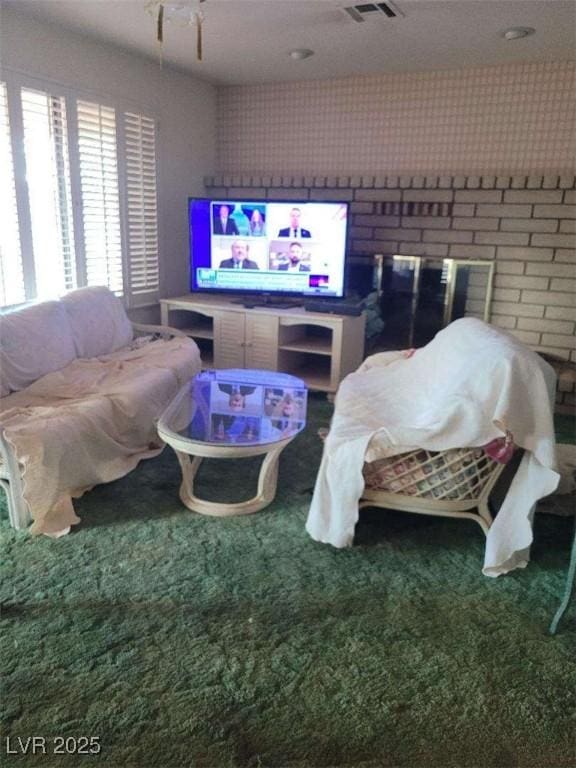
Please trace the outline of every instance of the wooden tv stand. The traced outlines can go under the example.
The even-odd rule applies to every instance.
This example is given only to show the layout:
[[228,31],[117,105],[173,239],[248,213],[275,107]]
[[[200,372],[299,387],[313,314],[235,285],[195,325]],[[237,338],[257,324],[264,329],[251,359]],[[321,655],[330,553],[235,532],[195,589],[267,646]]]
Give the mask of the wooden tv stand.
[[288,373],[303,378],[309,389],[335,393],[341,380],[362,363],[364,351],[365,316],[336,315],[305,311],[303,307],[281,308],[262,306],[249,309],[227,298],[189,294],[184,296],[160,300],[162,324],[178,328],[195,340],[200,348],[204,366],[218,368],[257,368]]

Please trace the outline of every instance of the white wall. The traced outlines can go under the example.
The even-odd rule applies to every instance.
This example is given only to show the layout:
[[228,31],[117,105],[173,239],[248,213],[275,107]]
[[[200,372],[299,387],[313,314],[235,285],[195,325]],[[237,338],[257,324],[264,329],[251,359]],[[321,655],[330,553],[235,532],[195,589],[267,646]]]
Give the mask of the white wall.
[[26,16],[13,8],[2,5],[0,20],[0,62],[2,67],[97,95],[129,99],[135,107],[139,106],[153,112],[159,119],[158,160],[159,166],[161,292],[165,297],[188,292],[188,262],[187,197],[204,193],[203,177],[215,171],[216,90],[213,86],[165,67],[161,70],[158,63],[98,43],[86,37]]

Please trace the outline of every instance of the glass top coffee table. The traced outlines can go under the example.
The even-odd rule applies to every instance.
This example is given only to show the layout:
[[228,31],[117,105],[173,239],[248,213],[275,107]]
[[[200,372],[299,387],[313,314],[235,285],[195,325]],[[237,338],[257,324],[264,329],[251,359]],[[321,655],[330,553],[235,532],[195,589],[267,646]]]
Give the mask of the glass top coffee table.
[[[203,371],[182,388],[160,418],[158,432],[161,438],[175,450],[182,470],[180,498],[189,509],[202,514],[223,517],[254,513],[271,503],[276,493],[279,457],[282,451],[306,425],[307,391],[303,381],[291,375],[261,370],[227,369]],[[256,495],[249,500],[237,503],[223,503],[201,499],[194,494],[194,480],[203,458],[241,458],[264,454],[260,471]]]

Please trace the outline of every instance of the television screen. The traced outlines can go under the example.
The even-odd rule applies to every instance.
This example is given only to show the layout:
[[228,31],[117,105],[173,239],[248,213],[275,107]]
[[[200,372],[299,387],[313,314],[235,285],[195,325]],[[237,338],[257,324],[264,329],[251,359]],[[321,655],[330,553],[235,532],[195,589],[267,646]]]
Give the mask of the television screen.
[[261,200],[189,199],[189,218],[191,291],[196,292],[208,291],[253,294],[280,294],[296,296],[344,297],[345,262],[347,238],[348,202],[304,202]]

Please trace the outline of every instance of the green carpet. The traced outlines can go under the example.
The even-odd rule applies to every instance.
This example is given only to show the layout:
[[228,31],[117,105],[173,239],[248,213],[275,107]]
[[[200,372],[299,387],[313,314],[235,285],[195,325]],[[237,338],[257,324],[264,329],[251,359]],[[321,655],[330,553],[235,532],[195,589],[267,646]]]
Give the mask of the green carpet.
[[[321,447],[316,430],[329,421],[330,406],[319,396],[312,398],[308,428],[282,454],[277,501],[257,515],[223,520],[188,513],[178,500],[179,468],[170,448],[118,482],[96,488],[76,504],[83,523],[68,537],[55,541],[15,532],[2,519],[1,765],[193,768],[318,768],[325,766],[428,768],[576,767],[576,606],[573,602],[555,638],[546,633],[563,591],[573,522],[567,517],[537,515],[530,567],[494,580],[481,575],[485,539],[476,523],[372,510],[362,512],[355,547],[342,551],[313,542],[303,530]],[[239,488],[250,496],[257,462],[218,462],[202,468],[202,485],[220,488],[221,497],[238,500]],[[99,756],[53,755],[54,736],[98,736],[103,749]],[[22,736],[45,736],[48,754],[7,754]],[[572,419],[558,422],[562,439],[574,441]]]

